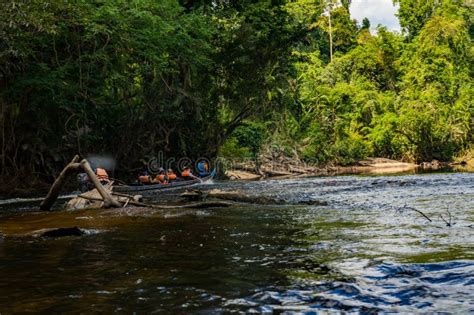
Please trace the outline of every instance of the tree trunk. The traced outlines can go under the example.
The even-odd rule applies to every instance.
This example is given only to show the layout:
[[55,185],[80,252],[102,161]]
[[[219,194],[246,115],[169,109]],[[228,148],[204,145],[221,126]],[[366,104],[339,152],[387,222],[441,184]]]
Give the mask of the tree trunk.
[[56,179],[47,195],[43,201],[40,205],[40,209],[44,211],[49,211],[59,195],[60,192],[68,175],[73,171],[77,170],[80,166],[79,162],[79,157],[77,154],[72,160],[62,171]]
[[87,174],[90,179],[94,184],[94,185],[104,201],[104,206],[105,208],[114,207],[121,207],[121,204],[110,195],[107,190],[105,190],[95,174],[87,160],[83,159],[80,163],[82,167]]
[[332,27],[332,19],[331,15],[332,5],[331,3],[328,11],[329,19],[329,32],[330,50],[330,60],[332,63],[333,59],[333,44]]
[[103,207],[107,208],[110,207],[121,207],[121,204],[111,196],[107,190],[102,186],[87,160],[83,159],[82,161],[78,163],[79,159],[77,154],[73,159],[63,170],[57,178],[53,184],[48,194],[40,205],[40,209],[44,211],[49,211],[56,200],[63,186],[66,179],[71,172],[75,171],[81,167],[87,174],[89,178],[94,184],[101,197],[104,202]]

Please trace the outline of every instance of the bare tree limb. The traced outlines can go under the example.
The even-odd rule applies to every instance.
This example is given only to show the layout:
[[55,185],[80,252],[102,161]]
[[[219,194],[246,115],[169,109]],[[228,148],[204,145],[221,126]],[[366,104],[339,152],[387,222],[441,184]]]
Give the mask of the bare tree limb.
[[94,184],[97,190],[101,196],[104,203],[104,207],[121,207],[121,204],[111,196],[107,190],[102,186],[87,160],[83,159],[82,161],[78,163],[79,159],[77,154],[73,159],[63,170],[59,175],[53,184],[44,200],[40,205],[40,209],[45,211],[49,211],[54,203],[57,199],[66,179],[71,172],[75,171],[81,167],[87,174],[89,178]]
[[439,215],[439,216],[445,223],[448,227],[451,227],[452,225],[452,217],[451,213],[447,208],[447,212],[449,216],[449,221],[448,221],[444,218],[442,214]]
[[412,207],[410,207],[406,205],[402,208],[405,209],[406,209],[414,211],[419,213],[420,214],[429,221],[432,222],[433,222],[428,216],[421,211]]
[[121,204],[110,195],[108,191],[104,188],[93,171],[90,165],[87,160],[83,159],[80,163],[82,167],[87,174],[89,178],[94,184],[94,185],[101,196],[104,202],[104,206],[105,208],[114,207],[121,207]]
[[40,205],[40,209],[44,211],[49,211],[54,203],[57,199],[66,179],[71,172],[76,170],[81,166],[78,162],[80,158],[77,154],[72,160],[63,170],[59,175],[53,184],[44,200]]

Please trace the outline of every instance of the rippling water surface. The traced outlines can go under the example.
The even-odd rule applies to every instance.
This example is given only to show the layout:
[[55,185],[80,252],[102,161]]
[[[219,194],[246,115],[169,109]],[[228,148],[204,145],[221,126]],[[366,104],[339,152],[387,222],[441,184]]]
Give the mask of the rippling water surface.
[[[218,182],[203,188],[239,189],[253,195],[273,196],[295,202],[310,200],[327,201],[325,206],[303,205],[262,206],[258,205],[238,205],[228,208],[160,213],[149,215],[124,215],[120,218],[69,213],[60,218],[28,211],[34,208],[34,203],[14,207],[0,204],[0,230],[5,234],[0,246],[0,313],[32,311],[51,312],[175,312],[230,313],[234,312],[293,313],[323,312],[327,310],[366,312],[474,312],[474,174],[454,173],[399,176],[358,177],[354,176],[244,183]],[[55,239],[9,236],[6,232],[12,225],[45,224],[50,220],[77,225],[88,231],[87,235]],[[171,196],[149,195],[154,201],[165,200]],[[421,210],[429,220],[413,209]]]

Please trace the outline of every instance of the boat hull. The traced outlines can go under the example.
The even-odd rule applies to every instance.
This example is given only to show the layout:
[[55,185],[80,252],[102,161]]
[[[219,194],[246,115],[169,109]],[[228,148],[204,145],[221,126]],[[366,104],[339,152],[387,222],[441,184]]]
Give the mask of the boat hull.
[[213,177],[212,175],[210,176],[204,177],[200,180],[196,179],[190,180],[185,180],[172,182],[168,184],[147,184],[121,185],[113,186],[113,191],[118,192],[124,193],[137,192],[148,191],[167,190],[175,188],[186,187],[191,186],[211,180]]

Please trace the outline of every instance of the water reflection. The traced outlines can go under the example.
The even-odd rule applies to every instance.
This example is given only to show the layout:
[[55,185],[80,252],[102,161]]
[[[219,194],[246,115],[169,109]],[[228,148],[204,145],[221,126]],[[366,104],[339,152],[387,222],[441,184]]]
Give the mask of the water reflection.
[[341,310],[355,312],[414,312],[451,312],[455,309],[459,313],[472,311],[474,305],[472,298],[474,291],[474,266],[473,262],[457,261],[434,264],[406,264],[384,263],[374,266],[370,263],[364,266],[365,261],[357,261],[345,262],[351,270],[355,270],[354,266],[358,266],[356,273],[361,274],[351,281],[328,281],[324,282],[310,281],[298,281],[291,289],[283,290],[273,287],[258,292],[246,298],[235,299],[226,302],[226,306],[235,309],[260,312],[291,311],[305,312],[323,310]]

